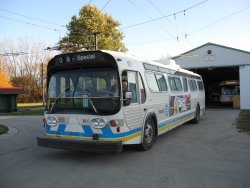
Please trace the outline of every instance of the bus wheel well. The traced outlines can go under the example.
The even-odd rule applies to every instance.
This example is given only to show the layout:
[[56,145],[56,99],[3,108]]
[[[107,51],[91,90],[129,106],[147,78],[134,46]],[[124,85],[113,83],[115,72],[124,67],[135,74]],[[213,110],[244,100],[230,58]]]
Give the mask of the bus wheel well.
[[200,106],[198,102],[196,105],[195,115],[193,121],[192,119],[192,123],[197,124],[199,123],[200,117]]
[[157,124],[156,115],[153,113],[151,113],[147,115],[145,121],[142,134],[142,140],[140,146],[139,144],[139,148],[143,151],[145,151],[150,150],[153,145],[155,141],[155,139],[157,135]]
[[155,131],[157,137],[158,135],[158,130],[157,126],[158,128],[157,123],[157,119],[155,114],[151,115],[150,119],[151,117],[154,122],[155,126]]
[[200,106],[199,102],[197,102],[196,107],[197,108],[201,109],[200,108]]

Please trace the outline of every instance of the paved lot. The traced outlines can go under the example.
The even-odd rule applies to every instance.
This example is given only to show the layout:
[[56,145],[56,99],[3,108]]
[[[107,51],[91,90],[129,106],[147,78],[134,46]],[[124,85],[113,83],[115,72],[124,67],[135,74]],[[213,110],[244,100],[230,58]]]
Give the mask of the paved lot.
[[38,147],[36,144],[36,136],[42,134],[42,117],[6,117],[0,116],[0,123],[13,127],[13,135],[6,137],[0,137],[0,187],[6,188],[25,187],[96,187],[155,187],[233,187],[250,187],[250,136],[244,133],[240,133],[232,124],[239,114],[239,110],[218,110],[208,110],[201,120],[199,125],[186,124],[158,138],[152,150],[145,152],[138,151],[133,148],[126,148],[121,154],[93,154],[52,149]]

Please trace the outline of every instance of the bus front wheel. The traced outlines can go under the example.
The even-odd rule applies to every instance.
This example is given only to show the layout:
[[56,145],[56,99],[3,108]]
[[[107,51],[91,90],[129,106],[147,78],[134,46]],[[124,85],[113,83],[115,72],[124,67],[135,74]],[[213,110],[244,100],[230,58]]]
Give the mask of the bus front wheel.
[[156,132],[155,131],[155,123],[153,119],[152,118],[148,118],[145,123],[143,134],[143,139],[141,144],[140,147],[141,150],[145,151],[149,150],[153,146],[155,139]]

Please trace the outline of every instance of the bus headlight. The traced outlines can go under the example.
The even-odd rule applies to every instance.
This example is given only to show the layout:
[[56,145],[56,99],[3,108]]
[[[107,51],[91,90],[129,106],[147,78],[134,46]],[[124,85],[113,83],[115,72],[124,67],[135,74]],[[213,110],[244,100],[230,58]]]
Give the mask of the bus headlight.
[[53,127],[58,125],[58,121],[57,117],[53,116],[50,116],[46,118],[46,121],[48,125]]
[[105,127],[106,123],[107,122],[103,119],[99,118],[94,118],[96,119],[92,119],[90,123],[92,127],[97,128],[101,128]]

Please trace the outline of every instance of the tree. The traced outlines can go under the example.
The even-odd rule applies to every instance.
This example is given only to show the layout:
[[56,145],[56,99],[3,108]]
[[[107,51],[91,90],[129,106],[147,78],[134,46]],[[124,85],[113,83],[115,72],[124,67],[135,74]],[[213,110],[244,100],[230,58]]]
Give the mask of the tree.
[[25,92],[25,94],[23,94],[19,95],[19,102],[25,102],[23,103],[32,102],[40,102],[41,100],[41,92],[39,92],[39,89],[37,81],[33,76],[29,75],[25,75],[23,76],[13,77],[11,80],[12,84],[23,89]]
[[[9,76],[10,80],[12,86],[20,87],[24,90],[25,94],[19,95],[19,102],[41,102],[43,94],[42,83],[45,82],[42,78],[42,64],[44,67],[44,74],[46,69],[46,65],[51,56],[49,51],[42,50],[48,45],[41,42],[36,41],[32,41],[25,39],[14,40],[10,39],[5,39],[0,42],[0,53],[6,52],[10,53],[15,54],[15,52],[25,52],[24,54],[18,55],[9,55],[0,57],[0,68]],[[0,74],[0,82],[3,78]]]
[[96,6],[86,5],[79,11],[79,17],[75,16],[72,17],[70,22],[67,26],[69,33],[63,38],[59,42],[60,45],[67,44],[74,44],[68,51],[76,51],[82,48],[86,48],[89,50],[95,50],[95,42],[94,33],[98,32],[97,39],[98,37],[98,49],[102,49],[118,51],[127,51],[125,44],[121,41],[124,37],[123,33],[118,30],[118,28],[121,24],[117,21],[113,19],[110,15],[106,13],[102,13]]
[[4,88],[12,87],[12,85],[11,85],[9,77],[3,69],[1,65],[1,62],[0,65],[0,89],[1,87]]

